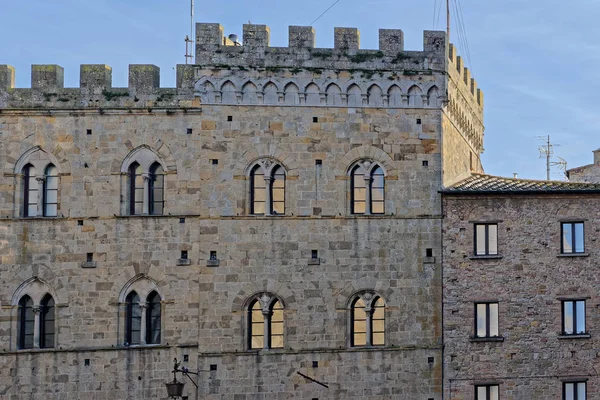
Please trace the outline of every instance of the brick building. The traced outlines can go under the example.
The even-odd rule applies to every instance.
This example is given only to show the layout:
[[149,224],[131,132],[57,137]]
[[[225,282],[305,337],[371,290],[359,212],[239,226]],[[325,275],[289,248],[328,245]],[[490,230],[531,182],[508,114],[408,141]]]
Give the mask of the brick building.
[[289,48],[269,47],[269,29],[262,25],[244,25],[243,47],[226,39],[219,24],[197,24],[195,64],[177,66],[177,88],[161,88],[158,68],[151,65],[130,65],[128,88],[112,88],[111,69],[104,65],[81,65],[80,88],[63,88],[63,69],[55,65],[33,65],[31,89],[14,88],[14,68],[0,65],[1,198],[0,344],[0,397],[10,399],[129,399],[164,398],[174,356],[197,375],[199,390],[188,383],[184,394],[190,399],[332,399],[361,398],[442,399],[442,351],[441,188],[482,170],[479,159],[483,142],[483,95],[442,32],[424,32],[423,51],[405,51],[402,30],[380,30],[379,50],[360,50],[358,30],[336,27],[334,49],[315,49],[312,27],[290,27]]

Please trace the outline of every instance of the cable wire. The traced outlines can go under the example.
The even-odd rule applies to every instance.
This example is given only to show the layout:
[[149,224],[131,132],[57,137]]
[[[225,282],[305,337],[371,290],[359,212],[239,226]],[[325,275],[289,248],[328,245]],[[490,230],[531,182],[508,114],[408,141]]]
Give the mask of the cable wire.
[[337,0],[321,14],[314,20],[308,25],[311,26],[317,21],[324,15],[340,1],[342,0]]

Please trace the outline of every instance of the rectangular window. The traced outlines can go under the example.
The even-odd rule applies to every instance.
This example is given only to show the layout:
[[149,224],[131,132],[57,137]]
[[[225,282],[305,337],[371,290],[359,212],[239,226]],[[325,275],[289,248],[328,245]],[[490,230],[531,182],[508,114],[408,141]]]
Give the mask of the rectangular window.
[[475,385],[475,400],[499,400],[499,385],[495,384],[490,385]]
[[563,382],[563,400],[587,400],[587,393],[586,382]]
[[561,253],[565,254],[578,253],[584,253],[584,222],[566,222],[561,224]]
[[498,255],[498,227],[496,223],[491,224],[474,224],[474,252],[476,256],[494,255]]
[[498,313],[499,307],[499,303],[475,303],[475,336],[479,338],[492,337],[499,337],[499,317]]
[[562,310],[563,332],[564,335],[571,335],[584,334],[586,333],[585,312],[585,300],[574,300],[570,301],[562,301]]

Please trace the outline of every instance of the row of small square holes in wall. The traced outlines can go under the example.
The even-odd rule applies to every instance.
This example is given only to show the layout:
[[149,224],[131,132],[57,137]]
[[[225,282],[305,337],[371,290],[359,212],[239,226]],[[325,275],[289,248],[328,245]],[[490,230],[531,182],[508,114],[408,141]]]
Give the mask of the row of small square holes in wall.
[[[193,133],[193,129],[191,128],[187,128],[186,132],[189,136],[190,135]],[[421,118],[417,118],[415,123],[419,125],[422,124],[422,120]],[[86,134],[88,135],[92,135],[92,129],[86,129]],[[233,116],[227,116],[227,120],[228,122],[232,122],[233,120]],[[313,123],[318,123],[318,117],[313,117],[312,119]]]

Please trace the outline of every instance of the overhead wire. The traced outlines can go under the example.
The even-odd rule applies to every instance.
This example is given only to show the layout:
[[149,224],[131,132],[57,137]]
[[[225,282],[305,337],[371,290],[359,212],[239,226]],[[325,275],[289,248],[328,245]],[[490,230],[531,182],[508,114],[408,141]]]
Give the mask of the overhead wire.
[[468,40],[468,36],[466,30],[466,26],[464,21],[464,17],[462,7],[461,0],[456,0],[458,4],[459,14],[458,13],[461,23],[461,28],[463,33],[466,49],[466,55],[470,66],[473,68]]
[[314,20],[308,25],[311,26],[317,21],[324,15],[340,1],[342,0],[337,0],[330,6]]

